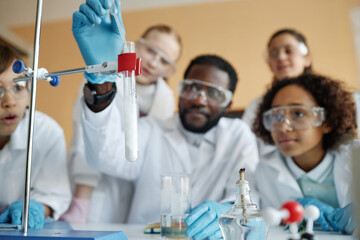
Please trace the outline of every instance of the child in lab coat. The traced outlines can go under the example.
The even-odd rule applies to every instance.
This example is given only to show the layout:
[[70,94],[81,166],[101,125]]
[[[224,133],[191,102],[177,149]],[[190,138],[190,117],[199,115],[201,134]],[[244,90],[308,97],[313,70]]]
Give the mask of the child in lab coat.
[[347,143],[354,138],[356,129],[354,105],[351,93],[345,90],[341,83],[326,77],[310,74],[306,74],[299,77],[275,82],[265,95],[259,107],[253,127],[254,133],[266,143],[275,145],[277,150],[262,156],[257,169],[257,184],[260,195],[262,208],[267,207],[279,208],[286,201],[295,199],[304,206],[312,204],[318,207],[320,211],[320,217],[317,221],[323,230],[341,231],[348,234],[354,230],[355,222],[352,215],[351,192],[351,145]]
[[[17,53],[14,49],[0,44],[0,175],[4,181],[0,185],[1,192],[0,197],[0,223],[9,223],[20,225],[22,220],[23,200],[24,196],[25,170],[27,154],[27,143],[29,112],[26,109],[29,102],[29,93],[26,82],[14,83],[12,79],[23,76],[20,74],[15,74],[12,70],[12,65],[15,60],[20,59]],[[30,192],[29,219],[28,224],[29,228],[42,228],[45,221],[45,217],[51,217],[57,219],[68,207],[71,199],[71,195],[66,164],[66,149],[65,140],[62,128],[52,119],[43,113],[37,112],[35,114],[31,179]]]

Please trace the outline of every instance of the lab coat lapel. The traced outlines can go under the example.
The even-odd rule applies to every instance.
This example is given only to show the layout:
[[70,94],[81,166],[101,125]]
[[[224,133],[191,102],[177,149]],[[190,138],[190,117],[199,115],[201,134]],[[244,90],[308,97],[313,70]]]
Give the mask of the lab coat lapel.
[[[159,116],[168,117],[174,113],[174,105],[164,104],[164,99],[173,99],[173,93],[166,83],[163,78],[158,78],[156,85],[156,88],[152,105],[151,106],[149,114],[151,116]],[[164,105],[165,107],[167,109],[164,109]],[[161,106],[163,107],[158,107]],[[165,114],[166,116],[163,115]],[[161,118],[164,119],[166,118]]]
[[351,165],[352,167],[350,153],[347,148],[347,150],[342,149],[341,154],[339,150],[336,153],[336,157],[334,165],[334,179],[335,185],[337,192],[337,196],[340,206],[340,207],[344,207],[346,205],[350,202],[351,202],[352,198],[350,190],[351,186],[351,180],[352,174]]
[[302,192],[296,180],[292,175],[283,159],[284,158],[280,153],[279,151],[276,151],[264,156],[265,159],[263,160],[264,164],[268,165],[269,167],[273,169],[274,174],[274,178],[276,178],[278,183],[281,184],[289,186],[297,192]]
[[[214,130],[216,131],[215,134],[215,149],[216,149],[214,157],[213,155],[213,159],[212,163],[216,165],[220,158],[220,160],[224,158],[229,158],[233,157],[233,156],[236,151],[231,147],[229,147],[234,145],[233,139],[231,135],[233,133],[230,131],[226,131],[226,127],[224,130],[223,122],[221,118]],[[231,150],[228,153],[227,150]],[[230,162],[230,158],[228,161]]]
[[173,121],[167,121],[165,127],[166,134],[163,135],[171,147],[173,151],[172,151],[175,156],[173,156],[173,159],[177,159],[179,164],[181,164],[183,170],[184,169],[185,174],[186,173],[191,173],[191,161],[189,152],[188,145],[185,138],[179,129],[181,122],[180,124],[179,116],[177,115],[172,118]]

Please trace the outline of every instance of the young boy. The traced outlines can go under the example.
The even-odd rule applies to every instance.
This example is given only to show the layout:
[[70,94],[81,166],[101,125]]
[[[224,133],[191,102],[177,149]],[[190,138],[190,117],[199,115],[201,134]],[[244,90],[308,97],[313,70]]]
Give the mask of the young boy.
[[[4,223],[21,224],[24,193],[25,174],[27,150],[28,120],[29,114],[26,108],[29,102],[29,92],[25,82],[18,83],[14,83],[13,79],[21,76],[12,72],[12,63],[19,58],[15,50],[6,46],[0,45],[0,174],[3,180],[1,185],[0,206],[0,223]],[[36,112],[35,117],[31,179],[31,183],[29,213],[29,219],[28,223],[30,228],[42,228],[45,221],[45,217],[51,217],[56,220],[67,208],[71,199],[71,195],[66,164],[66,146],[62,128],[53,119],[42,113]]]

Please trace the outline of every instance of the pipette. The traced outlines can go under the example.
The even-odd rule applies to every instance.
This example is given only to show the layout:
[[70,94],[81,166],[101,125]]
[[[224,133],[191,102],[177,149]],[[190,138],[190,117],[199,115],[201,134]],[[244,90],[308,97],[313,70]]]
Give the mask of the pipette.
[[[138,156],[138,141],[137,114],[137,99],[136,88],[135,71],[122,71],[124,77],[123,81],[124,101],[124,119],[125,141],[126,146],[125,151],[126,159],[129,161],[136,161]],[[112,0],[112,5],[110,9],[110,13],[114,18],[123,43],[123,53],[135,53],[135,44],[132,42],[126,42],[125,38],[125,34],[121,25],[117,14],[118,10],[116,6],[115,0]]]
[[123,45],[123,52],[125,53],[129,52],[129,50],[127,44],[126,44],[127,42],[125,38],[125,34],[121,25],[117,14],[118,12],[118,10],[116,6],[115,0],[112,0],[112,5],[110,9],[110,13],[113,18],[114,18],[120,35]]

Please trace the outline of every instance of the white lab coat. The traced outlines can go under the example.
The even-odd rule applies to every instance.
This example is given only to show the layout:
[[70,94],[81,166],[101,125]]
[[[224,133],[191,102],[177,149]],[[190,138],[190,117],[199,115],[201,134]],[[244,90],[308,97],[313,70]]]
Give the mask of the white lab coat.
[[124,150],[124,133],[120,126],[122,121],[118,109],[112,104],[100,113],[92,113],[83,103],[83,112],[82,120],[87,159],[90,165],[104,173],[131,181],[136,185],[128,220],[129,223],[141,223],[158,222],[160,218],[160,186],[161,174],[169,172],[199,173],[195,181],[192,181],[192,206],[196,206],[206,200],[223,201],[235,199],[234,186],[239,177],[238,170],[243,167],[247,170],[246,178],[252,183],[254,179],[254,172],[258,159],[255,137],[246,124],[239,119],[228,119],[222,118],[214,129],[215,133],[215,153],[209,162],[202,169],[193,169],[197,164],[196,160],[190,158],[189,145],[180,129],[180,121],[178,115],[162,122],[149,117],[139,119],[138,131],[139,135],[139,156],[137,161],[133,163],[126,161]]
[[[242,117],[243,121],[244,121],[248,124],[250,128],[252,128],[255,121],[258,109],[260,105],[263,100],[263,96],[260,96],[252,101],[246,109]],[[259,153],[259,158],[261,159],[265,157],[267,155],[271,153],[276,151],[277,148],[273,145],[267,144],[261,139],[257,138],[258,149]]]
[[[35,112],[32,164],[30,198],[47,205],[54,210],[53,217],[56,219],[67,210],[71,200],[71,194],[66,163],[66,147],[65,140],[62,128],[52,119],[48,116],[39,112]],[[26,110],[25,116],[21,121],[8,142],[0,152],[0,175],[4,181],[0,186],[0,212],[2,213],[12,202],[23,199],[24,195],[25,169],[26,168],[28,123],[29,114]]]
[[[83,87],[84,81],[80,88],[79,93],[73,108],[73,133],[71,145],[69,151],[69,169],[72,181],[72,185],[79,184],[95,187],[88,216],[88,222],[95,223],[121,223],[126,222],[127,217],[130,206],[133,193],[133,183],[127,181],[123,179],[115,178],[105,174],[101,174],[87,164],[85,156],[83,136],[83,131],[80,125],[80,101],[83,94]],[[170,117],[174,114],[175,106],[173,93],[162,77],[157,80],[153,101],[148,115],[160,119],[166,119]],[[113,101],[119,110],[122,111],[123,99],[123,85],[120,78],[117,78],[117,87],[118,91]]]
[[[260,195],[261,208],[272,207],[278,209],[284,202],[304,197],[300,188],[295,178],[294,178],[281,158],[279,151],[269,153],[266,157],[261,159],[256,170],[256,183],[258,191]],[[340,207],[343,207],[352,201],[351,180],[352,173],[351,172],[351,145],[344,145],[334,152],[335,156],[333,172],[337,197]]]
[[252,128],[253,123],[254,123],[259,106],[263,99],[263,96],[261,96],[253,100],[245,110],[243,114],[242,119],[244,121]]

